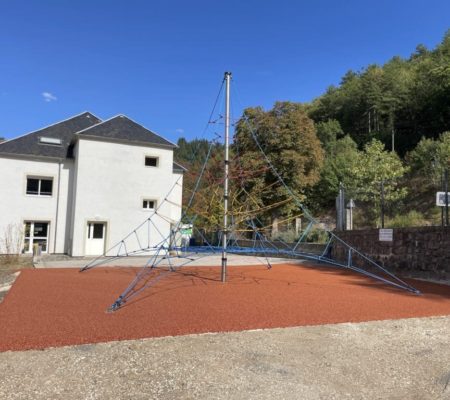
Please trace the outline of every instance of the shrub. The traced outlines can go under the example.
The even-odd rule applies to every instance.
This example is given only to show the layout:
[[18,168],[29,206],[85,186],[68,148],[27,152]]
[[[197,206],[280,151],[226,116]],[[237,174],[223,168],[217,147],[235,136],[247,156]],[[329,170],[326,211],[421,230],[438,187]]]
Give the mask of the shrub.
[[325,230],[314,228],[308,233],[306,240],[306,242],[313,243],[326,243],[329,237],[328,233]]
[[3,237],[0,238],[0,253],[4,253],[5,257],[4,259],[6,263],[17,261],[18,258],[22,251],[23,243],[23,228],[22,224],[8,224],[3,232]]
[[273,239],[276,240],[278,240],[277,239],[285,242],[286,243],[293,243],[297,241],[299,239],[299,235],[294,231],[296,230],[289,230],[285,231],[279,232],[277,234],[273,236]]
[[391,228],[411,227],[428,225],[427,222],[422,213],[413,210],[405,214],[399,214],[392,218],[387,220],[386,227]]

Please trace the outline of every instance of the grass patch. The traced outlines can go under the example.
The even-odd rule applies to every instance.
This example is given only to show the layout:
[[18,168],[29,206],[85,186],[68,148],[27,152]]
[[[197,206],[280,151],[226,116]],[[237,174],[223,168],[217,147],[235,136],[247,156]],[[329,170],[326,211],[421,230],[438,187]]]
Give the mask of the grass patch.
[[6,255],[0,255],[0,283],[8,279],[9,275],[19,270],[27,268],[34,268],[31,256]]
[[413,210],[405,214],[396,215],[395,217],[387,219],[386,224],[386,228],[399,228],[414,227],[425,226],[429,225],[429,223],[422,213]]

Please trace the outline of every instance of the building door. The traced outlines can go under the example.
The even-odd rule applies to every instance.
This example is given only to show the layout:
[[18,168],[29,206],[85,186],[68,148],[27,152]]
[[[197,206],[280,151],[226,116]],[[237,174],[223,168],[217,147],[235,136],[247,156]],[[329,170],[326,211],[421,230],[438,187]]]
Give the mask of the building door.
[[24,234],[24,253],[32,253],[34,246],[38,246],[43,254],[48,252],[49,222],[25,221]]
[[86,244],[85,255],[101,255],[104,253],[105,247],[106,227],[106,223],[102,222],[88,222],[87,227],[87,235]]

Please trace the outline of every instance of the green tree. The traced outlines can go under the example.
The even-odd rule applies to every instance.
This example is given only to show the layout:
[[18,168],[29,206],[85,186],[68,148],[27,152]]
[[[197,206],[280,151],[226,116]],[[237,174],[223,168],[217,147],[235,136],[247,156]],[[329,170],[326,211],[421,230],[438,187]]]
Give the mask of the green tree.
[[318,211],[325,209],[329,209],[333,207],[335,203],[335,199],[338,193],[340,182],[344,185],[349,196],[356,191],[355,182],[352,177],[352,173],[356,167],[356,164],[360,156],[356,143],[352,139],[349,135],[335,141],[333,145],[328,145],[324,163],[318,183],[309,191],[307,201],[308,206],[311,210]]
[[194,139],[188,142],[184,137],[178,138],[177,145],[179,147],[175,149],[174,154],[174,159],[180,163],[189,165],[196,164],[201,164],[205,161],[210,145],[209,141],[205,139]]
[[430,178],[434,180],[439,180],[442,174],[446,168],[450,168],[450,131],[442,133],[437,140],[423,137],[414,150],[411,151],[406,157],[413,173],[417,175],[421,175],[426,178]]
[[317,136],[321,142],[324,149],[326,151],[333,148],[336,144],[337,139],[343,137],[344,133],[340,125],[339,121],[334,119],[330,119],[330,120],[319,122],[315,124],[316,128]]
[[320,170],[323,163],[324,153],[313,122],[308,116],[303,105],[289,102],[277,102],[271,110],[265,111],[259,107],[246,109],[242,118],[238,121],[235,132],[233,149],[240,155],[240,162],[243,170],[247,172],[247,176],[242,183],[247,193],[254,196],[262,207],[267,207],[271,205],[286,202],[278,207],[271,208],[266,218],[275,225],[279,217],[291,215],[298,208],[292,201],[288,202],[290,197],[283,185],[277,184],[278,179],[271,169],[267,168],[267,164],[252,136],[253,131],[268,157],[284,181],[299,199],[304,199],[306,190],[314,185],[320,179]]
[[[184,138],[180,138],[177,143],[178,147],[174,152],[174,159],[188,169],[183,176],[183,205],[186,212],[187,220],[189,220],[196,215],[196,224],[200,227],[210,230],[216,230],[219,222],[223,213],[220,209],[222,201],[223,193],[217,182],[223,175],[223,145],[218,143],[211,144],[207,139],[194,139],[189,141]],[[212,145],[211,153],[206,166],[204,175],[197,188],[195,195],[193,193],[196,186],[199,175],[207,157],[209,149]],[[190,209],[185,209],[192,196],[193,200]]]
[[349,132],[360,148],[375,138],[381,141],[391,150],[391,134],[395,132],[395,149],[402,155],[413,149],[423,136],[436,139],[441,132],[450,130],[450,31],[445,34],[441,43],[434,50],[428,50],[423,46],[418,46],[417,50],[407,59],[396,56],[382,66],[370,65],[358,72],[349,71],[342,79],[339,87],[331,87],[321,96],[313,101],[309,109],[309,114],[317,123],[334,119],[338,121],[345,132]]
[[407,195],[407,189],[404,187],[400,187],[401,179],[407,171],[407,167],[405,167],[396,153],[386,151],[384,145],[379,141],[375,139],[365,146],[364,152],[360,152],[351,172],[355,188],[354,197],[369,204],[368,212],[370,221],[376,222],[380,216],[381,196],[381,185],[384,184],[384,190],[385,204],[389,206],[402,199]]

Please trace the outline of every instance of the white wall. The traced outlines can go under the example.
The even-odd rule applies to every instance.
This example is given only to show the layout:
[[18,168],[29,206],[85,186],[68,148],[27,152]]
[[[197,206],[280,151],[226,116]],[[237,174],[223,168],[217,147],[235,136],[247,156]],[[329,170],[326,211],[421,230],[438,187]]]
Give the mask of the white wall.
[[[21,225],[26,221],[43,221],[50,223],[48,253],[67,253],[77,256],[85,255],[86,226],[88,221],[103,221],[107,223],[106,247],[112,246],[149,217],[153,213],[142,210],[142,202],[144,198],[154,199],[163,206],[157,211],[164,217],[177,223],[181,216],[181,206],[183,175],[172,172],[173,150],[163,149],[81,139],[75,149],[75,160],[51,161],[45,161],[22,158],[0,157],[0,242],[9,223]],[[34,196],[26,194],[26,176],[47,177],[53,178],[53,196]],[[163,218],[154,215],[152,219],[156,224],[161,234],[151,225],[150,241],[153,246],[170,233],[170,223]],[[145,167],[144,160],[146,155],[159,157],[159,167]],[[139,248],[136,238],[130,238],[127,243],[128,251]],[[169,202],[163,202],[170,189]],[[148,243],[148,229],[144,241]]]
[[[142,202],[144,198],[155,199],[161,207],[158,212],[164,217],[176,221],[181,217],[181,209],[172,203],[181,204],[182,186],[182,174],[172,174],[173,150],[99,141],[81,137],[77,143],[75,155],[75,177],[76,187],[74,198],[72,256],[85,255],[86,228],[88,221],[101,221],[107,223],[106,247],[108,248],[119,242],[135,228],[149,217],[151,212],[142,210]],[[153,246],[170,233],[170,223],[155,215],[152,219],[156,223],[161,235],[157,231],[155,227],[151,226],[150,241]],[[145,156],[159,156],[159,167],[145,167]],[[133,236],[127,240],[127,250],[132,251],[139,247],[137,241]],[[177,179],[180,179],[169,197],[170,203],[163,200]],[[147,244],[149,233],[141,232],[141,242]]]
[[[9,224],[21,224],[25,221],[46,221],[50,223],[49,244],[49,253],[64,253],[66,240],[66,221],[68,203],[70,206],[69,183],[73,170],[73,161],[65,160],[61,165],[56,161],[40,161],[28,159],[0,157],[0,240],[4,235],[4,231]],[[27,176],[48,177],[53,178],[53,196],[35,196],[26,194],[26,184]],[[58,192],[60,192],[58,218],[57,214],[57,201]],[[55,230],[57,224],[57,239],[55,248]],[[58,181],[60,181],[60,187],[58,187]],[[60,179],[58,178],[60,172]]]

